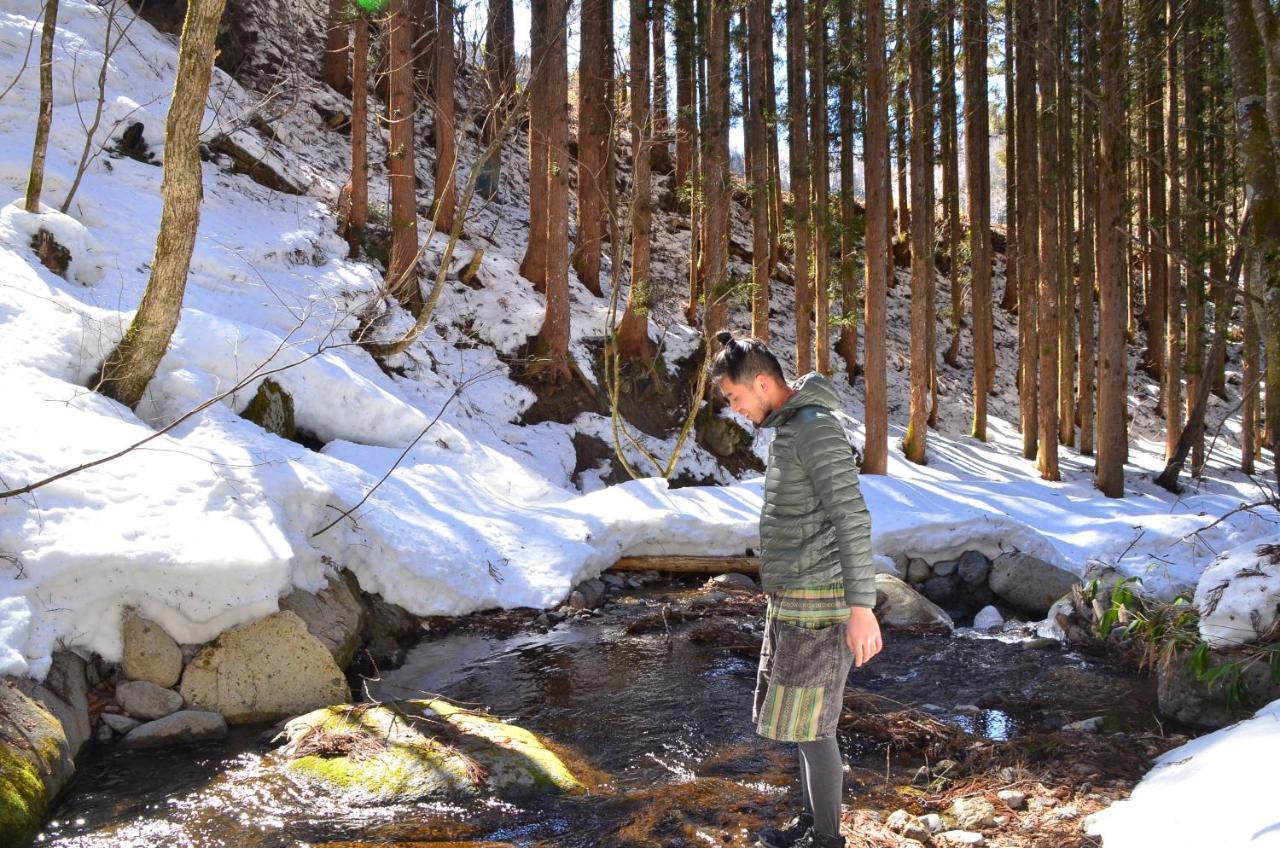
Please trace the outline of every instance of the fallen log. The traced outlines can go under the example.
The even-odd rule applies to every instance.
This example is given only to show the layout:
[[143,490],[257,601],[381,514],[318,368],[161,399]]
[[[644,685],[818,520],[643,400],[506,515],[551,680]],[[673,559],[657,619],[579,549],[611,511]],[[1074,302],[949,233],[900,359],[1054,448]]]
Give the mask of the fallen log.
[[734,572],[750,575],[759,575],[760,562],[758,557],[738,556],[732,557],[694,556],[631,556],[621,558],[606,572],[637,572],[652,571],[678,573],[720,574]]

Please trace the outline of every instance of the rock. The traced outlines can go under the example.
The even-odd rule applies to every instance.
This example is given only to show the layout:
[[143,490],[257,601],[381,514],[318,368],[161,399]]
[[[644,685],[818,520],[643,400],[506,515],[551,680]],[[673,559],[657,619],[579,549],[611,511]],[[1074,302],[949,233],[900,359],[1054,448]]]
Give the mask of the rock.
[[120,734],[126,734],[141,724],[143,722],[125,715],[104,712],[101,715],[102,722],[108,729]]
[[957,599],[958,578],[951,575],[932,576],[919,586],[920,593],[929,600],[939,605],[949,605],[954,603]]
[[932,573],[928,562],[920,558],[911,558],[906,568],[906,581],[914,584],[923,582],[929,578]]
[[258,425],[269,432],[289,440],[295,440],[296,434],[293,399],[275,380],[265,379],[245,409],[240,413],[241,417]]
[[228,732],[227,723],[221,715],[215,712],[196,710],[183,710],[160,719],[142,724],[130,731],[122,741],[125,747],[132,749],[140,749],[209,741],[224,738]]
[[748,449],[752,443],[753,437],[735,421],[726,417],[716,417],[698,427],[701,442],[714,454],[721,457],[728,457]]
[[899,809],[890,815],[885,823],[888,828],[908,839],[916,840],[923,843],[928,841],[931,832],[917,820],[917,818],[904,809]]
[[970,845],[981,846],[985,845],[985,839],[981,833],[962,830],[950,830],[939,833],[937,836],[945,843],[961,845]]
[[1096,733],[1101,731],[1103,724],[1103,717],[1097,716],[1069,723],[1063,726],[1062,730],[1069,731]]
[[901,579],[907,579],[909,567],[910,559],[905,552],[899,551],[892,554],[891,558],[893,562],[895,571],[894,576],[898,576]]
[[325,588],[315,594],[296,589],[280,601],[280,609],[294,612],[304,621],[309,632],[320,640],[330,652],[339,668],[345,669],[349,666],[356,650],[363,621],[363,610],[357,598],[345,581],[331,576]]
[[587,606],[587,602],[584,593],[575,589],[570,594],[566,602],[566,606],[574,610],[584,610]]
[[975,616],[973,625],[976,630],[988,631],[1001,628],[1004,623],[1004,618],[994,606],[989,605],[982,608]]
[[112,741],[113,736],[113,731],[107,724],[100,724],[93,737],[98,741],[103,743]]
[[1061,646],[1060,640],[1042,637],[1033,637],[1018,643],[1023,650],[1042,650],[1055,649]]
[[229,629],[202,650],[186,668],[179,691],[191,708],[217,712],[233,724],[272,720],[295,715],[325,704],[350,700],[349,686],[328,648],[309,632],[302,619],[291,611],[283,611],[259,620]]
[[946,560],[934,563],[932,567],[933,574],[936,576],[948,576],[956,572],[957,568],[957,561],[953,560]]
[[735,572],[730,572],[714,576],[710,582],[717,586],[725,588],[734,588],[752,591],[757,590],[757,585],[754,579],[747,575]]
[[877,594],[876,615],[882,625],[919,632],[940,633],[950,633],[954,628],[953,622],[947,613],[902,581],[888,574],[879,573],[874,576]]
[[1075,575],[1024,552],[1009,552],[997,557],[992,563],[989,575],[989,586],[998,595],[1014,607],[1029,614],[1044,616],[1056,600],[1071,592],[1072,586],[1081,581]]
[[1000,800],[1007,805],[1010,809],[1019,810],[1024,807],[1026,798],[1025,793],[1017,790],[1008,789],[997,792],[997,794]]
[[74,757],[61,721],[39,701],[25,693],[11,679],[3,678],[0,682],[0,715],[5,718],[0,724],[0,845],[26,846],[43,825],[51,803],[74,774]]
[[[1245,704],[1232,705],[1228,695],[1231,672],[1225,672],[1210,686],[1198,680],[1189,668],[1185,653],[1170,663],[1159,665],[1157,688],[1158,710],[1162,716],[1187,724],[1205,728],[1223,727],[1249,715],[1253,711]],[[1227,663],[1234,663],[1241,668],[1240,681],[1248,699],[1257,704],[1266,704],[1280,697],[1280,681],[1271,681],[1269,662],[1250,662],[1248,648],[1223,651],[1208,650],[1205,671],[1206,675]]]
[[966,584],[974,586],[986,586],[990,568],[990,562],[985,555],[978,551],[965,551],[958,561],[958,573],[962,581]]
[[620,589],[626,587],[626,579],[617,574],[608,573],[601,575],[601,580],[609,586],[613,588]]
[[958,714],[971,715],[980,715],[983,709],[975,704],[959,704],[954,707],[953,711]]
[[[420,631],[418,619],[402,608],[385,600],[378,594],[361,592],[358,596],[364,609],[363,624],[361,636],[367,643],[385,637],[396,639]],[[349,578],[349,585],[354,582],[354,578]],[[358,587],[352,586],[353,591]]]
[[146,681],[128,681],[116,687],[116,701],[128,715],[138,719],[151,720],[162,718],[183,708],[183,698],[179,693]]
[[441,699],[403,701],[376,705],[343,705],[327,707],[290,720],[283,731],[288,743],[282,750],[286,772],[326,791],[344,803],[355,805],[388,805],[431,797],[485,794],[506,795],[553,792],[580,795],[586,789],[563,762],[532,733],[487,715],[468,711]]
[[599,607],[604,598],[605,588],[603,581],[593,578],[581,582],[575,587],[574,592],[570,594],[571,601],[570,605],[573,606],[572,599],[574,593],[580,593],[582,597],[582,606],[576,608],[593,609]]
[[1074,805],[1066,805],[1059,808],[1054,811],[1054,818],[1061,820],[1070,820],[1079,817],[1079,811]]
[[944,827],[943,821],[939,815],[935,813],[930,813],[917,817],[918,822],[932,834],[941,832]]
[[306,193],[289,173],[292,169],[285,161],[265,148],[262,141],[246,129],[239,129],[229,133],[218,133],[209,143],[210,149],[231,158],[231,172],[244,174],[260,185],[286,194],[301,195]]
[[69,651],[55,651],[50,668],[42,684],[25,678],[17,684],[27,696],[37,701],[58,720],[62,727],[72,760],[78,758],[91,736],[91,730],[86,663],[77,655]]
[[161,687],[168,688],[176,685],[181,675],[183,664],[182,652],[175,640],[157,624],[130,611],[126,614],[123,630],[123,653],[122,666],[125,676],[132,680],[149,682]]
[[717,606],[728,600],[730,596],[724,592],[718,591],[714,591],[704,595],[700,595],[692,599],[690,603],[690,608],[700,608]]
[[950,812],[959,827],[965,830],[975,830],[994,826],[995,811],[993,805],[984,798],[978,797],[969,797],[956,799],[951,806]]

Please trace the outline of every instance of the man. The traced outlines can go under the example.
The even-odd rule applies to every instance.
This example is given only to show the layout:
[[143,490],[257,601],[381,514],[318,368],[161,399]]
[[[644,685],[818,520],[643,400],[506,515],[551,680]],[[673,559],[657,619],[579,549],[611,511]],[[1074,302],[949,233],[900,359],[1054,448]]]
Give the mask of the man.
[[768,603],[753,714],[757,732],[767,738],[798,743],[803,809],[786,827],[761,830],[757,844],[769,848],[839,848],[846,843],[839,833],[843,769],[835,733],[851,662],[861,667],[883,648],[875,614],[874,570],[870,551],[870,517],[859,490],[856,460],[842,428],[831,412],[840,405],[833,385],[814,371],[788,385],[778,362],[762,341],[752,338],[736,339],[726,330],[716,336],[722,347],[712,362],[711,377],[733,409],[759,427],[776,428],[766,471],[760,529],[761,581]]

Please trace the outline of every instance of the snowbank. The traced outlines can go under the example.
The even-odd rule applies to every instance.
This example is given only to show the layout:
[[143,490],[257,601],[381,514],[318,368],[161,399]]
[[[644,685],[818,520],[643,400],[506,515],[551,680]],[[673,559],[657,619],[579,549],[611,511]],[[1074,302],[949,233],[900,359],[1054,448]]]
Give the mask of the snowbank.
[[1156,845],[1166,848],[1203,848],[1207,846],[1265,848],[1280,846],[1280,820],[1274,796],[1274,765],[1280,756],[1280,699],[1257,711],[1252,718],[1201,737],[1159,755],[1152,769],[1127,798],[1084,819],[1086,833],[1103,838],[1105,848],[1145,848]]

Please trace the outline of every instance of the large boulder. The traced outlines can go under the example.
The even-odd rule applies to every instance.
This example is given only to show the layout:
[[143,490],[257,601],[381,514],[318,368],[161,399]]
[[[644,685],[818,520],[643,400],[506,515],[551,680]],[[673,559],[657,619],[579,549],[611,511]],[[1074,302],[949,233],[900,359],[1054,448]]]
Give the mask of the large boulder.
[[177,692],[142,680],[125,682],[118,685],[115,692],[117,702],[127,715],[142,720],[152,720],[162,718],[180,710],[183,705],[183,698]]
[[1074,584],[1080,582],[1079,578],[1071,573],[1024,552],[1015,551],[1002,554],[992,562],[989,577],[990,588],[1010,605],[1024,612],[1038,617],[1044,616],[1057,599],[1070,592]]
[[129,731],[123,740],[123,746],[132,749],[142,749],[215,740],[225,737],[228,730],[226,721],[220,714],[208,711],[183,710],[153,721],[141,724]]
[[544,792],[579,794],[586,789],[563,761],[532,733],[484,714],[469,711],[441,699],[411,700],[374,705],[340,705],[318,710],[289,721],[282,733],[288,741],[283,750],[287,773],[352,805],[387,805],[431,797],[488,794],[504,797]]
[[318,593],[295,590],[280,600],[280,608],[295,613],[304,621],[309,632],[320,640],[328,649],[339,667],[345,669],[350,664],[358,644],[364,610],[359,601],[345,580],[330,576],[327,586]]
[[10,679],[0,679],[0,848],[15,848],[28,845],[41,826],[52,801],[74,773],[74,758],[61,722],[40,703],[23,692]]
[[183,675],[180,691],[189,709],[216,711],[233,724],[275,720],[308,711],[323,705],[350,700],[350,691],[344,676],[327,647],[307,629],[305,622],[293,612],[283,611],[262,619],[230,629],[200,651],[188,665]]
[[89,711],[89,688],[85,661],[71,651],[58,651],[53,656],[51,665],[44,682],[38,683],[25,678],[17,684],[30,697],[40,702],[61,724],[72,760],[77,758],[90,738],[91,726]]
[[1280,543],[1273,540],[1268,544],[1251,543],[1223,552],[1201,575],[1194,594],[1194,603],[1199,615],[1198,624],[1201,637],[1213,648],[1223,648],[1257,642],[1276,630],[1280,614]]
[[122,666],[125,676],[131,680],[144,681],[166,688],[176,685],[182,673],[182,652],[176,641],[156,623],[131,612],[125,616],[123,632],[123,649]]
[[880,623],[888,627],[924,633],[950,633],[955,627],[950,616],[941,608],[922,595],[905,582],[889,574],[877,573],[874,578],[877,597],[875,612]]
[[1189,725],[1205,728],[1220,728],[1249,716],[1256,707],[1280,698],[1280,681],[1271,680],[1270,663],[1250,661],[1248,650],[1208,651],[1205,663],[1205,675],[1220,667],[1234,662],[1241,671],[1238,676],[1239,692],[1244,701],[1234,702],[1230,694],[1230,682],[1233,676],[1228,670],[1211,684],[1198,680],[1183,656],[1158,668],[1158,709],[1161,715]]

